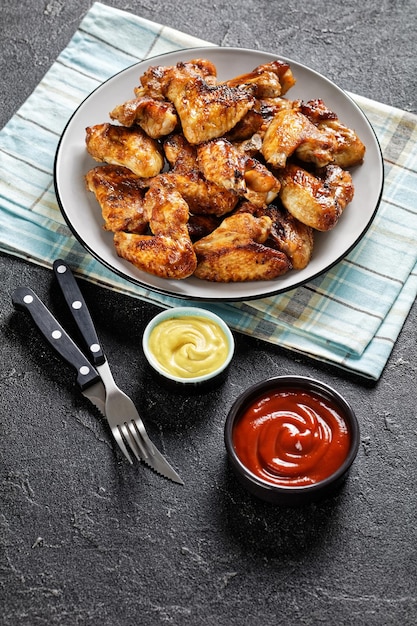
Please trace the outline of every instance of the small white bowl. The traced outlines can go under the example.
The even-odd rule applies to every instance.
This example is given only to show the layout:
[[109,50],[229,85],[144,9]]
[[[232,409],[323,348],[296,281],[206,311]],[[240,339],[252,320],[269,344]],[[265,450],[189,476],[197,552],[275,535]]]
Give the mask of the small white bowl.
[[[231,330],[222,318],[208,310],[202,308],[189,306],[191,307],[176,307],[165,310],[155,316],[148,324],[143,334],[142,345],[145,356],[149,364],[160,381],[172,389],[178,390],[186,392],[194,390],[200,390],[214,387],[219,385],[225,378],[234,353],[235,342]],[[167,371],[163,367],[150,348],[149,343],[150,336],[153,330],[162,322],[166,320],[181,318],[196,317],[203,318],[215,323],[223,333],[226,339],[227,345],[227,353],[226,357],[216,369],[202,375],[189,376],[185,377],[174,374]]]

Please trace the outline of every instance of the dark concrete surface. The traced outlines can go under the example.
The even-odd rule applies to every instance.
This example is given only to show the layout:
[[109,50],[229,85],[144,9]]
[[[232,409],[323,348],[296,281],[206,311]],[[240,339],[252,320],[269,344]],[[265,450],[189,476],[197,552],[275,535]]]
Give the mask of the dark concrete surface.
[[[142,331],[157,308],[82,282],[82,286],[117,381],[140,407],[152,438],[184,478],[184,488],[166,481],[142,466],[130,467],[116,454],[102,419],[75,390],[72,372],[51,353],[23,314],[14,311],[9,297],[16,285],[29,284],[57,310],[59,303],[50,271],[2,254],[0,258],[1,326],[0,415],[0,625],[9,626],[99,624],[107,626],[200,625],[220,626],[295,625],[410,626],[417,622],[416,442],[417,438],[416,381],[416,306],[412,309],[379,383],[372,385],[359,378],[238,334],[236,356],[228,379],[222,387],[202,397],[184,397],[166,393],[149,377],[140,348]],[[106,2],[220,44],[276,51],[321,71],[346,89],[416,113],[416,57],[417,7],[415,0],[349,2],[345,1],[275,2],[264,0],[218,2],[149,0]],[[223,442],[224,418],[235,397],[252,381],[283,373],[307,374],[335,385],[355,408],[363,431],[359,453],[345,487],[330,500],[298,509],[280,509],[253,499],[238,485],[227,464]],[[0,0],[1,127],[33,89],[74,32],[91,2],[83,0],[41,2]]]

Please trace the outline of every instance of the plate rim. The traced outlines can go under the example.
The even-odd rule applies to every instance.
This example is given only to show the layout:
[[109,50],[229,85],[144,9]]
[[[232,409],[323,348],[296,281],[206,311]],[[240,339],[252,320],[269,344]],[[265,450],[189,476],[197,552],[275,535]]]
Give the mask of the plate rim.
[[[212,46],[198,46],[169,51],[135,62],[117,72],[103,81],[87,95],[83,99],[69,117],[60,136],[55,153],[53,167],[53,179],[55,195],[61,214],[74,237],[91,256],[112,272],[121,278],[141,288],[161,295],[178,299],[199,302],[240,302],[257,300],[290,292],[299,288],[325,274],[346,257],[359,243],[363,239],[373,222],[380,206],[383,194],[385,181],[385,175],[382,150],[379,140],[373,127],[367,116],[351,95],[333,81],[314,69],[283,55],[267,51],[247,48],[210,45]],[[69,128],[80,110],[97,92],[123,73],[131,71],[136,67],[145,63],[152,63],[169,56],[188,55],[195,52],[211,54],[213,51],[239,54],[244,53],[262,56],[268,56],[286,62],[292,67],[298,66],[326,82],[334,89],[341,92],[356,110],[358,114],[364,118],[377,146],[378,160],[381,181],[375,206],[364,227],[354,241],[339,255],[324,267],[313,274],[297,281],[293,285],[281,287],[277,284],[277,289],[273,289],[261,294],[211,296],[183,294],[147,283],[126,274],[120,269],[114,266],[90,246],[74,226],[65,208],[60,194],[57,174],[61,152],[61,148]],[[266,281],[255,281],[260,284]]]

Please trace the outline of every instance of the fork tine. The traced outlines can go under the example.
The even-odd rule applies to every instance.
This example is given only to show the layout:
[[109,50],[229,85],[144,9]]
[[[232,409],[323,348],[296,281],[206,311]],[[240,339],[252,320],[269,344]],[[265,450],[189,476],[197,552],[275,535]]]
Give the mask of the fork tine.
[[130,431],[125,421],[124,423],[120,423],[118,426],[119,432],[121,433],[123,440],[128,446],[130,450],[131,450],[138,461],[141,461],[141,457],[139,456],[139,452],[135,445],[132,445],[132,440],[130,435]]
[[145,460],[148,458],[149,454],[146,444],[137,426],[136,420],[132,420],[126,424],[128,430],[131,436],[139,450],[142,458]]
[[141,418],[139,416],[135,419],[130,420],[133,422],[135,432],[142,443],[143,446],[146,450],[147,455],[154,455],[154,447],[147,433]]
[[130,464],[134,464],[130,456],[124,443],[123,438],[120,432],[120,428],[118,427],[113,427],[111,428],[114,438],[119,446],[119,447]]

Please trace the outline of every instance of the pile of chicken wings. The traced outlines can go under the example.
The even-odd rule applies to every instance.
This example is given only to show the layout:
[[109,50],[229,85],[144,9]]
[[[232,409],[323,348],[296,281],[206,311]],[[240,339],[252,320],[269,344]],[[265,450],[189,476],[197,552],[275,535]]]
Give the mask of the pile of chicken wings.
[[171,66],[151,66],[140,78],[140,85],[133,89],[134,98],[117,106],[110,113],[111,121],[86,128],[86,151],[101,164],[86,173],[87,188],[94,193],[100,207],[105,229],[113,232],[117,254],[141,270],[162,278],[184,279],[192,275],[207,281],[232,282],[275,279],[292,269],[299,270],[307,266],[313,253],[315,231],[331,231],[355,193],[349,169],[364,161],[365,147],[354,131],[344,125],[322,100],[292,100],[285,96],[295,81],[290,65],[278,60],[258,66],[252,71],[224,82],[218,81],[215,64],[206,59],[196,59]]

